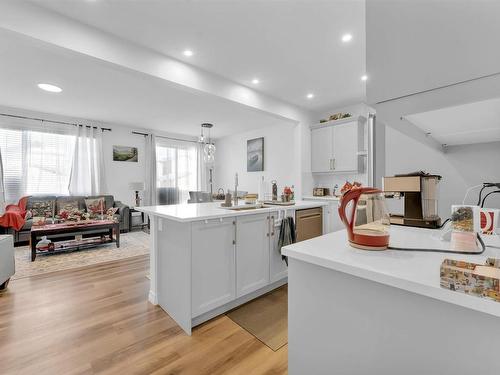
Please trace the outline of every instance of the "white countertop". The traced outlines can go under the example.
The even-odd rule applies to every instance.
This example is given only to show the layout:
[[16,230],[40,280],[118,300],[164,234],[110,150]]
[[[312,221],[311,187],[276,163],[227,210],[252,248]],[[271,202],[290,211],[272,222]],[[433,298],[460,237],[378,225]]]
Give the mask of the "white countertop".
[[312,200],[334,202],[338,202],[340,199],[340,197],[334,196],[303,196],[302,200]]
[[[279,210],[293,210],[320,207],[326,205],[326,202],[300,201],[296,201],[294,206],[281,206],[277,205],[263,208],[245,210],[239,211],[226,209],[221,207],[221,202],[197,203],[187,204],[167,205],[136,207],[135,209],[150,215],[157,216],[181,222],[187,222],[210,219],[227,217],[231,217],[278,211]],[[241,200],[239,206],[245,207],[245,203]]]
[[[348,245],[346,231],[342,230],[282,248],[283,254],[296,259],[320,266],[412,292],[496,316],[500,318],[500,303],[490,300],[451,291],[440,287],[440,266],[444,258],[464,260],[483,265],[488,257],[500,258],[500,249],[488,247],[482,255],[469,255],[399,251],[395,250],[377,251],[369,251],[356,249]],[[390,245],[395,246],[417,248],[446,248],[444,243],[439,238],[440,231],[434,230],[405,227],[392,226]]]

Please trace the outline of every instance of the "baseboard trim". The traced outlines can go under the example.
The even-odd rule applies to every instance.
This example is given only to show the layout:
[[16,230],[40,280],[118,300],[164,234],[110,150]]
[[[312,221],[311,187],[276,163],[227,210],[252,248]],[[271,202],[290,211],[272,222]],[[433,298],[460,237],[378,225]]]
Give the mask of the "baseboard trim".
[[156,293],[150,290],[149,292],[148,299],[149,302],[154,305],[158,305],[158,301]]

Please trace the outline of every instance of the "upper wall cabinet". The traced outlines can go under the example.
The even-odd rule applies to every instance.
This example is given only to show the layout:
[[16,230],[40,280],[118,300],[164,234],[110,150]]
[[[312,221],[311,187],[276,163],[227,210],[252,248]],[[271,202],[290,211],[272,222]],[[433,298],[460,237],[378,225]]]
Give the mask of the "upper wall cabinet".
[[333,173],[337,174],[348,173],[357,173],[360,169],[360,158],[364,151],[364,126],[367,120],[363,117],[359,116],[318,124],[311,126],[311,171],[314,173]]

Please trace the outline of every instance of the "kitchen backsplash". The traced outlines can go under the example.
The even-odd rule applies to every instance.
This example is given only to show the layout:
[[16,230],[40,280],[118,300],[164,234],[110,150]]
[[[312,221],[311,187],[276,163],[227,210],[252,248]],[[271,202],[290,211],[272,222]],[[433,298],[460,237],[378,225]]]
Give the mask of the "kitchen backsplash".
[[[355,181],[359,182],[366,186],[368,183],[368,176],[366,172],[366,158],[363,158],[362,172],[353,174],[313,174],[313,181],[314,187],[323,187],[332,189],[337,184],[340,189],[346,181],[352,182]],[[312,191],[304,193],[307,194],[312,194]]]
[[[355,181],[361,182],[363,185],[367,185],[367,174],[355,174],[349,175],[351,174],[333,175],[326,174],[324,175],[316,175],[313,177],[314,181],[314,187],[324,187],[332,189],[337,183],[339,190],[346,181],[352,182]],[[312,195],[312,191],[308,193]]]

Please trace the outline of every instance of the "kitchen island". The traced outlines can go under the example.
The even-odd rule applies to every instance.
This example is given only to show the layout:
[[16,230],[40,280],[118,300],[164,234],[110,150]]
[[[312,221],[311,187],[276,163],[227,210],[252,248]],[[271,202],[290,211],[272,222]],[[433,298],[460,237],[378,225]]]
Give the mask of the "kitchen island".
[[179,325],[186,333],[191,334],[191,328],[197,325],[278,287],[287,282],[287,266],[277,248],[279,224],[283,217],[294,216],[296,210],[323,207],[326,203],[297,201],[294,206],[267,206],[255,209],[243,204],[232,209],[222,208],[220,202],[141,207],[135,208],[149,215],[151,227],[150,256],[150,286],[149,301],[162,307]]
[[[289,371],[290,375],[305,374],[390,374],[420,375],[477,374],[486,375],[499,373],[498,352],[500,345],[500,303],[440,288],[440,265],[445,258],[458,259],[483,264],[488,257],[500,258],[500,249],[488,248],[482,255],[468,255],[395,251],[366,251],[353,248],[347,245],[347,231],[343,230],[283,248],[283,253],[289,257],[288,291],[289,295]],[[392,226],[391,231],[391,245],[418,248],[442,248],[439,231],[424,229]]]

